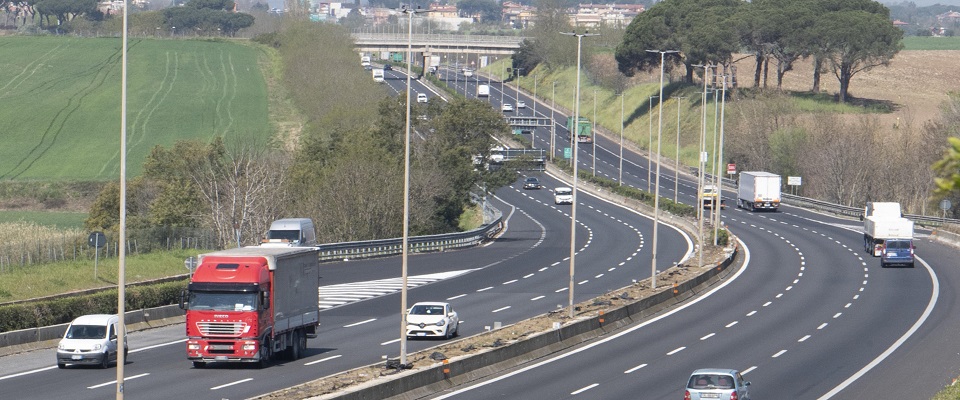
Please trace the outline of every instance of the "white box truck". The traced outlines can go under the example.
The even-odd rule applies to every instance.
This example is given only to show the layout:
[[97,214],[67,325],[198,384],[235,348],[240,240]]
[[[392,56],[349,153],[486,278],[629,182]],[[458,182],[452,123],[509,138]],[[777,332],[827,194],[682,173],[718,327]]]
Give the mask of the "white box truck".
[[490,93],[490,89],[488,84],[482,84],[477,86],[477,97],[488,97]]
[[382,68],[376,68],[372,70],[372,76],[374,81],[378,83],[383,83],[384,81],[384,69]]
[[[913,221],[902,217],[898,203],[882,202],[869,202],[865,208],[863,220],[864,224],[864,250],[873,256],[878,257],[883,256],[890,240],[903,240],[910,241],[910,249],[912,249],[912,243],[914,227]],[[909,262],[903,261],[912,265],[912,251]]]
[[776,211],[780,205],[781,199],[781,176],[767,172],[757,171],[745,171],[740,173],[740,178],[738,188],[738,200],[737,204],[739,208],[746,208],[752,211],[761,210],[767,210]]

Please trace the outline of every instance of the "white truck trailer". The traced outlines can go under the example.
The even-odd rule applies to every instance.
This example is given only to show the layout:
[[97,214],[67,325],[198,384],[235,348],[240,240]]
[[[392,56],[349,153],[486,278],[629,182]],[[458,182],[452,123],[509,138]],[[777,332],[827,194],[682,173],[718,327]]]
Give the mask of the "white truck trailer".
[[885,241],[894,239],[913,240],[914,222],[902,217],[899,204],[890,202],[868,202],[865,208],[863,220],[864,224],[864,250],[873,256],[878,257],[884,253]]
[[737,207],[749,209],[752,211],[761,210],[767,210],[776,211],[780,205],[781,199],[781,176],[772,173],[759,171],[745,171],[740,173],[740,178],[737,192],[738,196]]

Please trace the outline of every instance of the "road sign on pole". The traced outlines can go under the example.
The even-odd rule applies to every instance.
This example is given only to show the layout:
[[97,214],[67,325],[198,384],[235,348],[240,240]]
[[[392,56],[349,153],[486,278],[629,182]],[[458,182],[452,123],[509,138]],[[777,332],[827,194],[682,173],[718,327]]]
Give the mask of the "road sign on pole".
[[727,166],[727,173],[731,175],[737,174],[736,173],[736,164],[734,163],[728,163]]
[[566,159],[570,159],[572,156],[572,152],[570,147],[566,147],[565,149],[564,147],[564,158]]

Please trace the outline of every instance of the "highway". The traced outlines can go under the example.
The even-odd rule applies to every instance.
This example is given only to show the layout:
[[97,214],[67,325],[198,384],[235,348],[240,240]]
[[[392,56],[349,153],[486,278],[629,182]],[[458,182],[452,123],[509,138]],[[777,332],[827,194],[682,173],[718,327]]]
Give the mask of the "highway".
[[[682,387],[693,368],[728,367],[745,370],[755,398],[817,399],[840,387],[834,399],[927,398],[957,374],[957,360],[951,345],[958,326],[956,295],[960,274],[952,268],[956,250],[921,241],[917,252],[924,261],[914,269],[879,269],[879,261],[862,253],[859,223],[785,206],[780,213],[755,213],[729,208],[722,217],[749,251],[749,262],[714,292],[618,333],[534,365],[522,366],[476,385],[450,389],[455,398],[585,398],[682,398]],[[462,335],[472,335],[497,322],[508,324],[567,304],[570,206],[554,206],[549,189],[563,184],[548,175],[537,173],[546,189],[522,190],[518,184],[498,190],[491,202],[504,213],[505,233],[492,244],[468,250],[410,256],[411,277],[455,271],[460,274],[411,289],[410,301],[450,299],[462,318]],[[125,393],[137,399],[195,398],[200,399],[248,398],[358,366],[376,363],[399,354],[399,293],[394,293],[327,308],[322,312],[320,337],[309,341],[307,356],[295,362],[279,362],[262,370],[233,365],[193,369],[185,357],[183,324],[131,334]],[[632,211],[580,193],[578,208],[576,296],[579,302],[649,276],[652,221]],[[18,393],[17,399],[100,399],[113,396],[115,371],[84,368],[56,369],[53,348],[0,358],[0,393]],[[401,270],[398,257],[323,264],[322,286],[398,278]],[[657,268],[665,269],[690,254],[690,241],[674,229],[661,225]],[[597,175],[617,178],[619,145],[598,137]],[[647,159],[626,152],[624,183],[646,190]],[[696,183],[684,178],[679,184],[681,202],[694,203]],[[388,70],[386,84],[398,91],[403,90],[404,75]],[[591,147],[580,146],[580,169],[592,169]],[[661,181],[661,196],[673,198],[672,170]],[[465,84],[462,75],[456,79],[458,90],[476,94],[476,79]],[[536,147],[549,148],[549,133],[545,129],[536,133]],[[494,81],[489,100],[499,110],[500,85]],[[439,341],[409,341],[410,351],[431,347]],[[557,125],[557,149],[568,146],[564,127]],[[415,80],[414,93],[436,94]],[[531,116],[533,100],[520,95],[529,105],[517,113]],[[890,354],[872,369],[859,373],[889,350]],[[515,102],[516,93],[508,88],[503,101]],[[549,110],[540,103],[537,114],[549,117]]]

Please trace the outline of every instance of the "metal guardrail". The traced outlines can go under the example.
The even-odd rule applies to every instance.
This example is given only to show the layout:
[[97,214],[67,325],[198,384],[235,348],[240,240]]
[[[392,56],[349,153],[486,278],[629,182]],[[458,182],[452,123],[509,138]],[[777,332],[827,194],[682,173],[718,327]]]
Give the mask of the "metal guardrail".
[[[471,231],[443,234],[420,236],[408,238],[409,253],[417,253],[439,251],[474,246],[496,235],[502,228],[502,212],[484,203],[485,225]],[[377,240],[323,244],[317,246],[320,260],[325,261],[386,256],[402,253],[402,238],[393,238]]]

